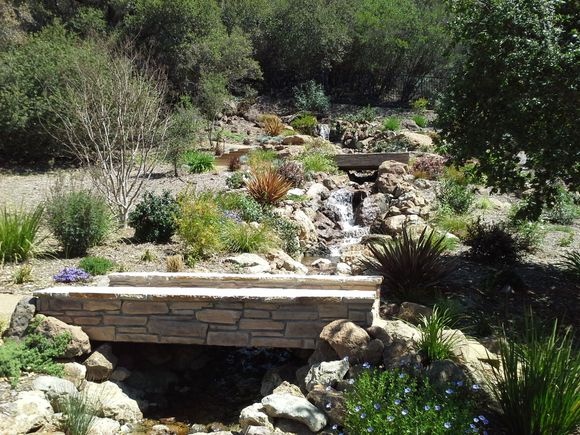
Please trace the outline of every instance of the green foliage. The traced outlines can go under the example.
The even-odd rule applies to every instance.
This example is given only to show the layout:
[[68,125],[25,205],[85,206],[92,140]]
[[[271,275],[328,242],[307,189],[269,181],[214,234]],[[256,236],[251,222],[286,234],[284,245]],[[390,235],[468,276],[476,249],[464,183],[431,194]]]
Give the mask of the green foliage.
[[105,19],[104,11],[93,7],[82,7],[77,10],[75,15],[68,21],[67,26],[70,30],[84,37],[97,36],[105,34],[107,30],[107,23]]
[[184,101],[171,116],[170,123],[167,133],[168,137],[168,147],[166,159],[174,165],[174,173],[177,177],[177,172],[178,166],[182,159],[183,154],[194,147],[201,140],[202,124],[201,116],[198,110],[192,106],[188,99]]
[[244,173],[238,171],[231,174],[226,180],[226,184],[229,189],[239,189],[244,187],[247,181],[247,178]]
[[101,243],[110,232],[112,221],[110,211],[104,199],[87,191],[76,191],[66,192],[57,188],[53,193],[46,206],[47,216],[47,222],[54,236],[62,246],[67,257],[81,256],[86,254],[88,249]]
[[288,254],[295,257],[301,253],[301,248],[299,238],[299,229],[298,225],[288,219],[281,216],[275,213],[268,213],[264,221],[268,225],[275,231],[282,244],[281,248]]
[[472,188],[459,183],[451,179],[444,179],[441,183],[437,196],[441,207],[448,208],[453,212],[457,214],[464,214],[468,212],[475,201],[475,195]]
[[151,262],[156,260],[157,258],[151,251],[150,249],[146,249],[145,251],[140,258],[140,261],[145,262]]
[[292,120],[290,124],[294,129],[301,133],[309,135],[315,135],[315,128],[318,122],[316,117],[309,113],[302,113]]
[[182,158],[186,165],[188,166],[191,173],[201,173],[210,171],[214,169],[215,158],[212,154],[195,150],[190,150],[185,152],[182,156]]
[[305,173],[304,168],[301,162],[296,161],[292,160],[286,160],[280,165],[278,169],[278,173],[286,179],[291,182],[294,187],[299,187],[303,184],[304,180]]
[[21,284],[32,281],[32,267],[30,264],[27,264],[23,265],[15,271],[13,276],[13,280],[15,284]]
[[418,114],[412,117],[413,121],[420,127],[423,128],[427,127],[428,123],[428,121],[426,117],[422,115]]
[[445,231],[455,235],[461,239],[463,239],[467,234],[467,230],[468,226],[471,222],[471,218],[466,215],[459,215],[452,212],[446,208],[442,208],[437,210],[437,212],[434,221],[437,227]]
[[72,338],[68,332],[57,336],[53,339],[49,339],[37,333],[31,333],[22,341],[7,340],[0,348],[0,376],[8,377],[13,387],[17,384],[21,374],[24,371],[28,372],[41,373],[58,376],[62,376],[63,372],[62,365],[54,361],[63,356]]
[[177,220],[177,233],[183,239],[187,246],[189,256],[193,260],[204,258],[218,252],[224,247],[220,235],[220,229],[223,224],[224,218],[212,194],[208,193],[198,194],[185,193],[178,197],[180,208],[180,214]]
[[258,172],[269,169],[276,165],[278,156],[276,152],[272,150],[267,150],[258,148],[253,150],[248,153],[248,165],[253,172]]
[[277,247],[278,243],[275,235],[269,226],[262,224],[258,226],[254,226],[246,223],[242,223],[231,221],[226,224],[223,229],[223,235],[225,246],[229,252],[242,253],[256,253],[265,252],[270,249]]
[[347,115],[345,119],[351,122],[356,123],[372,122],[377,118],[378,114],[377,109],[369,105],[368,105],[359,109],[356,113]]
[[469,255],[475,260],[486,263],[507,264],[511,264],[517,262],[521,257],[524,252],[531,249],[530,242],[532,238],[528,238],[519,235],[510,225],[501,222],[491,223],[485,223],[478,219],[477,221],[469,224],[467,228],[467,234],[464,239],[464,244],[470,247]]
[[398,369],[382,371],[365,368],[357,378],[351,391],[346,393],[346,406],[347,412],[345,426],[346,432],[350,434],[366,434],[370,433],[385,435],[416,434],[430,434],[435,435],[446,434],[479,433],[479,428],[484,427],[488,420],[477,412],[474,399],[466,386],[460,387],[451,382],[445,392],[429,384],[427,380],[404,372]]
[[103,257],[93,256],[85,257],[79,262],[79,267],[93,276],[98,275],[104,275],[114,268],[115,264],[113,261]]
[[129,225],[135,229],[135,239],[141,242],[165,243],[170,240],[176,229],[175,219],[179,212],[179,204],[169,191],[164,191],[160,196],[150,192],[145,192],[141,201],[137,204],[135,208],[129,215]]
[[7,262],[15,262],[25,260],[31,256],[36,248],[39,241],[38,236],[41,221],[44,211],[44,207],[38,206],[31,212],[19,211],[11,212],[5,207],[0,213],[0,263]]
[[326,114],[330,107],[330,98],[325,94],[324,89],[321,84],[319,84],[312,80],[307,82],[293,88],[294,96],[294,104],[298,110],[306,112],[312,112],[322,114]]
[[444,330],[451,330],[455,322],[449,310],[445,309],[442,310],[438,307],[434,307],[432,314],[429,316],[422,316],[419,328],[421,335],[417,345],[420,352],[431,362],[439,360],[454,359],[454,355],[453,351],[458,339],[453,333]]
[[428,107],[429,103],[428,99],[424,98],[418,98],[412,103],[412,107],[415,111],[420,113],[425,111]]
[[398,117],[388,117],[383,120],[383,130],[396,131],[400,129],[401,119]]
[[387,290],[396,293],[406,300],[413,300],[420,302],[425,292],[434,288],[453,270],[454,266],[453,262],[443,256],[444,248],[444,237],[436,238],[433,229],[428,235],[426,227],[418,237],[413,237],[407,228],[405,227],[401,236],[392,241],[379,240],[368,245],[371,255],[363,259],[363,264],[369,269],[378,273],[384,277],[383,283]]
[[[564,180],[574,192],[580,184],[580,161],[577,122],[578,102],[568,97],[578,90],[580,57],[576,44],[578,4],[554,0],[501,0],[483,3],[471,0],[462,0],[453,3],[455,41],[466,49],[441,105],[438,121],[443,130],[443,138],[449,142],[449,152],[458,163],[477,158],[477,171],[486,175],[489,184],[503,190],[522,191],[532,188],[533,195],[526,211],[531,219],[540,216],[543,203],[552,201],[560,181]],[[525,165],[519,164],[522,150],[525,154]]]
[[564,435],[572,433],[580,423],[580,400],[579,396],[580,374],[580,356],[575,348],[572,334],[570,330],[561,331],[556,320],[548,335],[539,328],[530,317],[526,323],[526,328],[522,343],[516,343],[505,335],[501,341],[500,360],[501,364],[493,383],[493,391],[502,411],[502,420],[509,433],[514,435],[545,434]]
[[324,151],[314,150],[307,151],[299,156],[298,159],[303,165],[305,176],[310,176],[316,173],[334,174],[338,173],[338,168],[334,159],[333,156]]
[[62,157],[65,153],[61,143],[53,137],[54,127],[58,120],[57,114],[68,109],[58,105],[68,83],[79,77],[80,66],[99,71],[105,71],[106,55],[91,42],[81,41],[67,32],[62,25],[54,24],[25,39],[23,43],[0,52],[0,108],[0,153],[15,159],[26,161],[43,157]]
[[580,251],[574,251],[567,253],[562,256],[561,266],[569,273],[577,279],[580,280]]
[[60,428],[67,435],[88,435],[96,418],[100,411],[100,402],[95,398],[89,397],[85,394],[80,393],[78,394],[66,394],[57,407],[59,411],[64,415],[61,423]]
[[561,185],[557,191],[552,202],[548,204],[548,207],[544,214],[546,220],[554,224],[569,225],[573,223],[580,215],[580,206],[576,204],[574,195],[563,187]]
[[260,203],[250,196],[244,193],[232,193],[217,194],[216,201],[221,209],[225,211],[232,211],[238,213],[241,219],[245,222],[262,222],[265,216],[265,212],[264,209]]

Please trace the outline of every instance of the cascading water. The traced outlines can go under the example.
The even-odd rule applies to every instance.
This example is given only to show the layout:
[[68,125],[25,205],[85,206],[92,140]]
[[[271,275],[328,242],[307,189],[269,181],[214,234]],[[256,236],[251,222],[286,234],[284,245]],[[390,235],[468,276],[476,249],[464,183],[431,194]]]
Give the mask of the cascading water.
[[320,137],[325,140],[329,140],[330,132],[330,126],[327,124],[318,124],[316,127],[317,132],[319,137]]
[[353,201],[354,191],[344,188],[332,192],[326,202],[326,207],[334,212],[338,218],[338,223],[342,231],[342,237],[329,247],[331,257],[340,257],[344,248],[359,243],[364,235],[369,234],[369,228],[360,226],[355,224],[355,217],[353,207]]

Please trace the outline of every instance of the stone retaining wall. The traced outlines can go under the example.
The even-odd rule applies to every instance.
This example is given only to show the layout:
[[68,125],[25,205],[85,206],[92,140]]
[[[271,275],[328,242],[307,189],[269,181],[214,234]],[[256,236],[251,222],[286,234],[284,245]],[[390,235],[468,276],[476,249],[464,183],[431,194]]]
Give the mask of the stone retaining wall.
[[376,301],[376,291],[362,290],[282,289],[254,288],[230,289],[197,288],[115,287],[59,287],[36,292],[38,311],[43,314],[53,316],[69,324],[81,326],[92,340],[104,341],[197,344],[228,346],[303,348],[312,349],[323,327],[333,320],[347,318],[362,326],[369,326],[372,321],[372,308]]

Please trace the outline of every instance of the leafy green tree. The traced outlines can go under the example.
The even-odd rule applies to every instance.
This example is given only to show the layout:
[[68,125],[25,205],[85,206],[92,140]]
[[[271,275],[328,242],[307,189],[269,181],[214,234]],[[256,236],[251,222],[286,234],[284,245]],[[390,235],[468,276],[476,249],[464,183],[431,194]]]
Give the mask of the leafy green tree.
[[463,162],[469,159],[477,159],[477,171],[486,175],[489,184],[501,190],[521,191],[531,188],[530,206],[522,210],[529,216],[539,216],[544,202],[552,200],[561,179],[573,190],[578,190],[580,178],[580,131],[577,124],[580,118],[578,94],[580,87],[580,42],[576,28],[580,7],[578,1],[540,0],[498,0],[490,1],[458,0],[453,3],[457,18],[454,27],[456,41],[464,47],[465,52],[441,108],[440,123],[449,146],[449,151],[456,161]]
[[[207,74],[202,77],[199,83],[197,94],[197,100],[198,106],[208,123],[208,138],[210,146],[214,146],[214,134],[216,122],[220,113],[223,109],[226,101],[230,96],[226,87],[226,78],[220,74]],[[215,145],[217,150],[218,140]]]

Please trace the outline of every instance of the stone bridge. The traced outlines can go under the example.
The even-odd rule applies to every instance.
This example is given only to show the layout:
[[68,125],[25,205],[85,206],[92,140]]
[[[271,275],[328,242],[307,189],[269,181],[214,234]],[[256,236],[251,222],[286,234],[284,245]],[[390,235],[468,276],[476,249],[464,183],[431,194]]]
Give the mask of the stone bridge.
[[73,286],[49,288],[35,292],[38,312],[55,317],[69,324],[80,326],[95,341],[200,344],[221,346],[301,348],[312,349],[323,327],[335,319],[348,319],[362,326],[371,326],[373,309],[378,309],[379,289],[383,278],[374,276],[349,277],[314,275],[293,275],[198,273],[117,273],[109,275],[110,287]]

